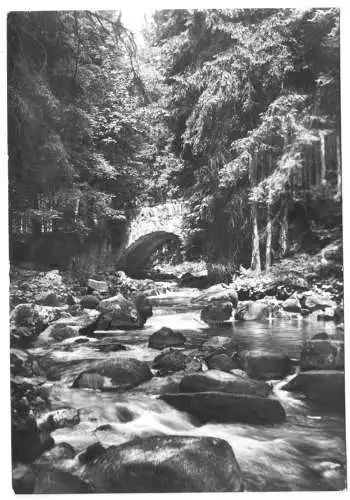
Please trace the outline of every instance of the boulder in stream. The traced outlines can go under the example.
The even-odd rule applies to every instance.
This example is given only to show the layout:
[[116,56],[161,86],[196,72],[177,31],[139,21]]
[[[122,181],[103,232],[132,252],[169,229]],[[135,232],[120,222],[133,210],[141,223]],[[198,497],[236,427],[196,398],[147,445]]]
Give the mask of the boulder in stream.
[[120,292],[116,296],[102,300],[99,305],[99,308],[101,312],[101,316],[98,323],[98,330],[138,329],[143,327],[145,321],[144,317],[139,312],[136,305],[133,301],[126,299]]
[[35,460],[34,465],[52,465],[53,463],[57,464],[58,461],[63,461],[68,459],[72,459],[75,457],[76,453],[75,449],[69,444],[64,442],[61,442],[56,445],[49,450],[48,450],[43,453]]
[[264,320],[268,318],[270,313],[270,308],[268,304],[261,300],[255,301],[239,302],[237,308],[235,315],[235,320],[250,321],[255,321]]
[[227,442],[221,439],[210,437],[172,436],[153,436],[147,438],[130,441],[119,446],[111,446],[86,468],[86,479],[91,485],[93,493],[159,493],[182,492],[230,492],[243,490],[243,482],[241,472],[232,449]]
[[150,318],[153,314],[153,310],[152,305],[150,301],[146,296],[142,294],[138,294],[135,298],[135,304],[138,312],[142,320],[142,321],[146,322],[148,318]]
[[184,393],[164,394],[159,398],[179,410],[187,412],[203,422],[238,422],[250,424],[270,424],[283,423],[286,418],[285,412],[279,401],[263,397],[242,394],[212,391],[213,392],[200,392]]
[[23,463],[19,463],[14,465],[12,469],[12,484],[15,494],[32,494],[34,490],[35,480],[35,472],[32,466]]
[[88,484],[77,477],[67,472],[58,470],[51,470],[44,468],[36,474],[34,494],[67,494],[90,493],[91,491]]
[[212,286],[208,288],[199,295],[195,297],[191,300],[191,303],[196,304],[203,305],[207,305],[214,302],[224,303],[229,302],[233,307],[237,307],[238,297],[234,287],[221,283]]
[[277,379],[283,379],[287,374],[291,373],[292,367],[292,363],[289,357],[283,354],[263,352],[261,351],[246,351],[239,354],[237,359],[240,366],[243,370],[247,372],[248,376],[254,379],[266,380]]
[[314,339],[304,343],[300,356],[300,368],[302,371],[311,370],[333,370],[337,369],[342,370],[344,369],[344,342],[328,339]]
[[149,338],[149,342],[148,346],[152,348],[161,350],[167,347],[175,347],[184,346],[186,339],[181,332],[175,332],[171,329],[167,327],[162,327],[161,329],[152,334]]
[[56,307],[60,307],[61,305],[60,301],[56,293],[48,291],[49,292],[42,292],[36,295],[35,298],[35,303],[40,305],[47,306]]
[[297,297],[289,297],[289,298],[285,300],[282,304],[283,309],[288,312],[296,313],[300,313],[301,311],[301,305]]
[[47,432],[52,432],[59,428],[72,427],[80,423],[80,415],[79,410],[72,408],[62,408],[50,412],[43,418],[39,424],[39,428],[44,430]]
[[38,428],[34,417],[28,413],[22,415],[17,411],[16,414],[12,413],[11,425],[12,433],[12,461],[19,461],[25,463],[29,463],[36,459],[44,450],[43,449]]
[[122,390],[137,386],[141,383],[150,379],[152,375],[147,363],[131,358],[115,358],[93,363],[91,367],[80,374],[75,380],[73,384],[73,388],[89,388],[105,390]]
[[246,377],[223,372],[218,370],[211,369],[206,372],[188,375],[183,378],[179,387],[180,392],[209,392],[216,391],[237,394],[246,394],[264,397],[268,395],[271,391],[270,386],[264,382],[250,379]]
[[11,375],[14,376],[31,377],[36,376],[40,376],[44,374],[43,368],[41,367],[39,363],[34,357],[34,356],[27,351],[23,349],[10,348],[10,359]]
[[79,303],[81,308],[84,309],[93,309],[97,310],[99,305],[100,301],[96,296],[92,295],[85,295],[81,297]]
[[312,292],[305,292],[302,296],[300,300],[303,307],[304,308],[311,312],[318,310],[324,310],[330,307],[336,307],[336,303],[333,302],[328,296],[319,294]]
[[91,336],[96,328],[100,316],[100,312],[95,310],[85,310],[83,314],[76,316],[67,318],[63,318],[53,323],[44,331],[40,334],[37,340],[37,344],[44,344],[54,340],[61,341],[71,337],[84,336]]
[[237,346],[236,342],[232,337],[222,336],[213,336],[203,343],[202,350],[211,354],[215,354],[224,353],[230,355],[230,356],[237,351]]
[[210,325],[214,325],[218,324],[219,325],[226,322],[230,320],[232,315],[233,307],[231,302],[219,302],[215,301],[210,303],[201,310],[200,319],[206,323]]
[[154,360],[152,364],[152,368],[158,371],[160,375],[165,375],[173,373],[185,369],[188,357],[182,352],[176,349],[170,348],[162,351]]
[[238,366],[236,362],[228,355],[224,353],[217,353],[219,354],[214,353],[213,355],[209,357],[207,363],[209,370],[220,370],[225,372],[229,372],[233,369],[236,369]]
[[92,279],[88,279],[88,281],[87,285],[89,290],[98,292],[99,293],[104,293],[108,292],[108,285],[106,281],[100,281]]
[[309,371],[301,372],[297,374],[281,387],[282,390],[301,393],[305,395],[310,399],[327,405],[332,405],[343,408],[345,404],[345,382],[344,371],[334,370],[311,370]]

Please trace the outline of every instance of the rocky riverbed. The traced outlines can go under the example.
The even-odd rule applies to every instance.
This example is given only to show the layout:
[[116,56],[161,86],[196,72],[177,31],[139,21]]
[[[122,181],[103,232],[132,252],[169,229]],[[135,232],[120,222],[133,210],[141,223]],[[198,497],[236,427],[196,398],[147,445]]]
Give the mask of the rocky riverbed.
[[216,285],[203,291],[173,282],[155,283],[150,280],[130,281],[119,275],[119,283],[95,279],[73,284],[56,271],[41,274],[17,270],[23,280],[13,280],[11,322],[11,373],[13,484],[17,493],[224,491],[344,490],[346,473],[344,402],[344,338],[341,301],[326,291],[296,287],[286,298],[268,294],[254,300],[243,295],[235,286]]

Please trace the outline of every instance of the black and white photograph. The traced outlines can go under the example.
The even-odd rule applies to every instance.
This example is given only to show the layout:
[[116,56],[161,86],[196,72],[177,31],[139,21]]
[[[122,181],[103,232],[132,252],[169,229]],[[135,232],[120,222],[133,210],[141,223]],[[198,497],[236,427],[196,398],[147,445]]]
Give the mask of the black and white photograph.
[[116,3],[114,10],[84,8],[77,10],[13,9],[4,12],[6,47],[5,95],[8,210],[8,271],[9,275],[5,319],[10,344],[5,349],[9,362],[9,438],[12,448],[2,452],[12,471],[12,489],[15,494],[290,492],[347,492],[345,398],[343,239],[343,148],[346,144],[341,103],[346,90],[342,81],[344,44],[341,7],[244,7],[216,8],[214,1],[211,8],[164,8]]

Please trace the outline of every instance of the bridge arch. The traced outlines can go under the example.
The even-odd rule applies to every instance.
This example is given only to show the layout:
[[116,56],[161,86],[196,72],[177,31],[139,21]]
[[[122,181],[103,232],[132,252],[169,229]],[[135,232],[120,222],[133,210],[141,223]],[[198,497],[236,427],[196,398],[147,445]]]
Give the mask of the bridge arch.
[[166,231],[155,231],[142,236],[135,241],[125,250],[120,262],[120,267],[124,272],[130,276],[136,276],[146,269],[147,265],[150,261],[152,256],[155,252],[166,244],[171,243],[175,243],[180,250],[181,244],[181,240],[179,236],[174,233]]

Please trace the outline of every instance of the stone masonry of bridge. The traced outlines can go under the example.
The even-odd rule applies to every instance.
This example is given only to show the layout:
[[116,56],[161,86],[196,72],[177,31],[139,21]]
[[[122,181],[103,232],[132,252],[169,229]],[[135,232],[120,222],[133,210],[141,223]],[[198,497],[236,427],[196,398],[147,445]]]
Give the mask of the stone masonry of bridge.
[[142,208],[136,218],[131,222],[129,234],[128,245],[129,246],[140,237],[153,232],[162,231],[173,233],[179,236],[182,241],[183,237],[183,232],[182,228],[183,218],[186,213],[188,213],[188,204],[182,201],[176,201],[152,206],[147,206]]

